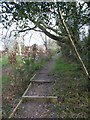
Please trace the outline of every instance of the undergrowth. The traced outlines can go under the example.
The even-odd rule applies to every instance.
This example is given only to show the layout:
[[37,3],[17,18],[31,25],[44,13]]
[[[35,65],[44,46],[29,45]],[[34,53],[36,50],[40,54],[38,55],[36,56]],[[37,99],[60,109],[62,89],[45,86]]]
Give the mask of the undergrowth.
[[[21,59],[20,57],[16,58],[18,59],[18,62],[15,64],[8,66],[11,67],[9,68],[13,70],[9,71],[9,69],[6,74],[5,72],[2,76],[2,89],[3,87],[2,92],[2,105],[3,117],[6,118],[7,118],[15,107],[21,97],[28,85],[31,77],[40,69],[44,66],[43,65],[48,61],[46,61],[42,58],[39,59],[41,60],[35,61],[34,61],[28,58],[24,59]],[[4,62],[5,67],[6,65],[6,63],[8,62]]]
[[54,92],[53,90],[54,95],[58,96],[58,103],[56,105],[56,109],[60,118],[88,118],[88,97],[87,86],[86,88],[87,84],[87,81],[80,67],[81,66],[75,63],[68,63],[68,61],[66,61],[61,57],[58,59],[57,59],[55,63],[51,74],[52,74],[56,81],[55,83]]

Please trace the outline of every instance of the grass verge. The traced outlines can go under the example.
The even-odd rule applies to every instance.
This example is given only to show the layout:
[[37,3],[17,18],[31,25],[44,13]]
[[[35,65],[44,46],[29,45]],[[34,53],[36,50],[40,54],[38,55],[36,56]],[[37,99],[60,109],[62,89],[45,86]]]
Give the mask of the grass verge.
[[56,81],[53,93],[54,93],[54,95],[58,96],[58,103],[56,105],[56,109],[60,118],[88,118],[88,97],[87,86],[86,88],[87,84],[87,81],[84,75],[83,74],[82,70],[81,70],[79,65],[75,63],[69,63],[62,58],[58,58],[60,59],[57,59],[55,63],[53,68],[52,73],[51,73],[56,80]]

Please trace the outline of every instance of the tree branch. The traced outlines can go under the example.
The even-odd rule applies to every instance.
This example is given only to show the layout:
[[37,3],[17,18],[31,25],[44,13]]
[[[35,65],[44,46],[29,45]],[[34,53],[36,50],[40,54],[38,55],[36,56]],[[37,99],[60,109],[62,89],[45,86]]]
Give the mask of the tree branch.
[[55,41],[65,42],[64,38],[59,36],[54,35],[47,31],[43,26],[38,24],[37,26],[49,37],[52,39],[57,40]]
[[30,28],[30,27],[26,29],[20,30],[17,31],[19,32],[23,32],[31,30],[33,30],[37,27],[35,26],[32,28]]
[[59,18],[60,18],[62,23],[64,27],[68,37],[75,52],[77,56],[77,57],[81,64],[84,70],[87,77],[88,79],[90,77],[87,69],[78,51],[75,45],[70,33],[64,19],[62,15],[61,11],[59,7],[59,4],[57,2],[57,7]]
[[62,36],[63,35],[59,32],[57,32],[59,31],[49,26],[46,26],[44,23],[43,25],[44,27],[50,30],[51,30],[57,34]]
[[30,17],[30,15],[28,15],[28,19],[34,23],[39,29],[41,29],[43,33],[44,33],[49,37],[54,40],[58,41],[62,43],[66,41],[65,40],[66,38],[62,36],[58,36],[54,35],[47,31],[45,27],[41,25],[41,24]]

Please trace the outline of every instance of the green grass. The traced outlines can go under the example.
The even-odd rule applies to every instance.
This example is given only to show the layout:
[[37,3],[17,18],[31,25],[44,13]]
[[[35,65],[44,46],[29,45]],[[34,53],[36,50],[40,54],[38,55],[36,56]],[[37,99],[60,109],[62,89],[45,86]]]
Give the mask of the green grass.
[[[8,55],[4,55],[1,59],[2,59],[1,62],[2,67],[7,67],[9,64],[8,59]],[[21,57],[22,56],[17,56],[16,59],[19,64],[22,60]]]
[[6,67],[8,64],[8,56],[6,55],[2,57],[2,62],[1,60],[2,67]]
[[10,80],[8,76],[2,76],[2,85],[6,86],[9,82]]
[[[23,77],[20,78],[24,77],[23,78],[28,74],[30,80],[30,75],[31,77],[33,73],[37,70],[38,70],[46,63],[45,60],[41,59],[40,60],[35,62],[35,63],[28,60],[30,59],[26,59],[24,64],[21,58],[21,56],[17,56],[17,64],[13,65],[9,65],[8,62],[8,56],[6,55],[2,57],[2,69],[4,69],[8,67],[12,67],[12,69],[15,74],[16,77],[16,74],[19,74]],[[4,89],[8,84],[9,86],[10,80],[9,76],[5,75],[2,75],[2,84]],[[20,63],[23,64],[25,65],[21,68],[19,67]],[[18,70],[14,69],[17,67],[21,69]],[[24,68],[24,72],[23,70]]]
[[55,75],[53,76],[56,81],[55,87],[54,87],[53,91],[53,95],[54,95],[58,96],[58,102],[56,106],[56,109],[59,115],[59,117],[64,118],[71,118],[69,117],[73,118],[77,117],[79,118],[83,118],[89,116],[87,115],[88,107],[88,94],[86,84],[87,86],[87,81],[85,77],[79,67],[80,67],[78,64],[74,63],[70,63],[66,62],[63,58],[58,58],[60,59],[57,59],[55,63],[51,74]]
[[2,76],[2,90],[5,91],[9,85],[10,84],[10,80],[9,76],[5,75],[6,76]]
[[73,63],[75,64],[69,64],[66,62],[61,58],[57,59],[54,65],[55,72],[61,72],[65,71],[63,72],[68,71],[73,71],[77,68],[77,64]]

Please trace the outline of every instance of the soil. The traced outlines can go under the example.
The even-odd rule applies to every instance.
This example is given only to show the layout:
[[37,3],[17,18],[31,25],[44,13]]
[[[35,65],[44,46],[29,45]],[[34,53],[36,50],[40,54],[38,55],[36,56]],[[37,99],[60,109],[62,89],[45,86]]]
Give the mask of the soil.
[[[40,100],[36,100],[32,99],[34,100],[28,100],[23,102],[20,106],[16,112],[14,116],[14,118],[58,118],[58,116],[55,106],[56,106],[55,104],[50,102],[51,101],[44,100],[38,99]],[[49,83],[32,83],[32,84],[26,95],[31,96],[35,95],[42,96],[42,95],[45,96],[53,96],[53,88],[55,83],[51,82]],[[53,57],[53,59],[48,62],[37,74],[33,80],[42,80],[40,81],[47,80],[45,81],[49,80],[54,81],[53,77],[49,74],[52,69],[55,59],[59,56],[57,55]]]

